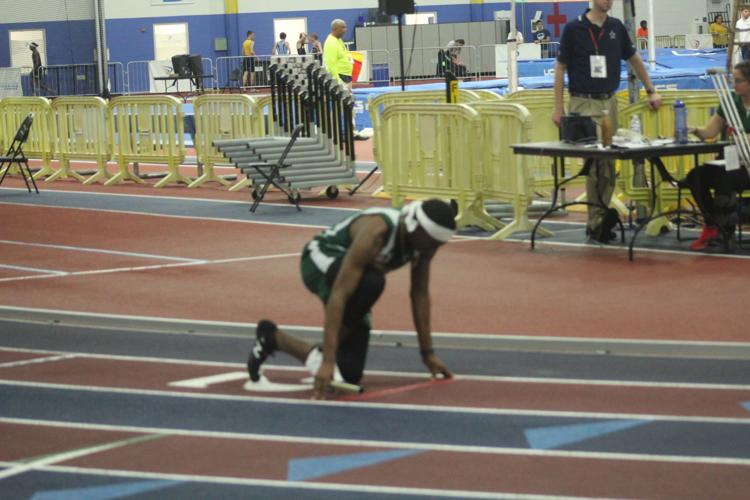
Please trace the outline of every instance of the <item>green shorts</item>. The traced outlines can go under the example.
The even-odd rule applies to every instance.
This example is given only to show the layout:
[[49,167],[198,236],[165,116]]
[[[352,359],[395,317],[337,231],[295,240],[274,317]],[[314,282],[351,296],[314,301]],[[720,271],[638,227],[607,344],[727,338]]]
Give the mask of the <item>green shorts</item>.
[[303,281],[307,289],[312,293],[318,296],[325,305],[330,295],[330,287],[327,281],[325,273],[321,272],[309,256],[309,251],[305,248],[300,263],[300,269]]
[[[309,256],[309,251],[305,247],[300,263],[300,269],[303,281],[307,289],[312,293],[318,296],[323,304],[327,304],[337,272],[343,258],[336,260],[329,269],[328,275],[320,270]],[[350,314],[345,314],[344,321],[346,325],[355,328],[362,326],[369,330],[371,327],[371,313],[369,312],[360,318],[352,318]]]

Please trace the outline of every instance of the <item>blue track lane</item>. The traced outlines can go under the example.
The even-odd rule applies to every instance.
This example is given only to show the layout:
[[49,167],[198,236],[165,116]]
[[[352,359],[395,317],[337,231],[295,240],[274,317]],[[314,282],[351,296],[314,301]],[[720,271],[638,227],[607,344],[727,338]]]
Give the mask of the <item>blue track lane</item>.
[[[719,384],[747,384],[750,371],[750,361],[694,358],[662,357],[645,357],[593,354],[570,354],[551,352],[521,352],[506,350],[440,349],[440,355],[456,374],[478,375],[632,381]],[[39,349],[141,357],[159,357],[176,359],[238,363],[238,368],[242,369],[252,343],[251,339],[226,336],[157,334],[137,331],[87,328],[42,324],[30,324],[0,321],[0,347]],[[375,338],[370,345],[366,369],[426,373],[414,347],[396,347],[380,345]],[[268,366],[281,365],[302,366],[288,356],[280,355],[268,360]]]
[[[518,415],[503,415],[362,407],[351,404],[331,405],[294,404],[283,402],[212,400],[210,404],[201,398],[127,394],[14,386],[0,384],[0,401],[5,402],[0,410],[0,416],[4,417],[129,426],[342,439],[351,439],[530,449],[525,432],[530,429],[579,424],[613,422],[611,417],[605,419]],[[613,432],[561,446],[556,449],[596,452],[750,458],[750,419],[745,423],[647,421]]]
[[189,199],[177,197],[167,197],[120,195],[115,195],[104,193],[85,193],[47,190],[41,191],[39,195],[29,193],[24,190],[3,190],[2,202],[9,204],[18,203],[39,206],[81,209],[106,210],[153,215],[176,216],[254,222],[305,225],[320,227],[328,227],[351,215],[354,211],[350,209],[327,209],[305,206],[299,213],[293,205],[270,205],[262,203],[254,214],[249,212],[250,204],[248,191],[248,203],[240,203],[232,201]]

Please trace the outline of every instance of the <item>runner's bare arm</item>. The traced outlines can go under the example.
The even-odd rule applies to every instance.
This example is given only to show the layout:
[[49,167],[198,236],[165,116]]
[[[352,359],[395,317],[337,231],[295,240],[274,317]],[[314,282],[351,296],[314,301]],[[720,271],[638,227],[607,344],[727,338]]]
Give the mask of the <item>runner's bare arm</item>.
[[366,267],[372,263],[384,245],[387,228],[385,221],[380,216],[364,216],[353,223],[350,229],[352,243],[343,259],[340,269],[332,286],[330,295],[325,308],[325,316],[323,346],[323,361],[316,377],[313,397],[318,400],[325,395],[325,389],[330,382],[334,370],[339,333],[342,323],[345,306],[356,289]]
[[431,312],[431,307],[429,293],[429,274],[433,253],[428,255],[421,255],[417,261],[412,264],[411,271],[411,284],[410,295],[412,306],[412,313],[423,362],[427,366],[433,377],[440,375],[449,378],[452,374],[438,357],[434,353],[432,344],[430,316]]

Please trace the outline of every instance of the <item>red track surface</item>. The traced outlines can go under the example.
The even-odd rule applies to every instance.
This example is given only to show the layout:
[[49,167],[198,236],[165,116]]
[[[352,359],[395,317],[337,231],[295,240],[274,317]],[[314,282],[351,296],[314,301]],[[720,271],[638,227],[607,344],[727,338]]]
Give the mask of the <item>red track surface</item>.
[[[305,290],[299,277],[297,253],[318,229],[4,204],[0,240],[144,254],[152,256],[117,255],[76,250],[0,243],[1,264],[79,274],[18,280],[40,274],[0,267],[0,304],[7,306],[214,321],[253,322],[268,316],[284,324],[318,327],[323,323],[320,302]],[[746,296],[749,260],[641,253],[633,264],[621,252],[543,246],[534,253],[522,244],[481,241],[452,242],[439,253],[432,271],[433,330],[446,332],[569,337],[750,342],[746,313],[737,307],[737,298]],[[360,485],[380,485],[449,490],[645,498],[747,498],[748,466],[657,460],[568,457],[525,450],[495,450],[485,453],[427,450],[414,456],[322,477],[318,482]],[[230,439],[185,432],[180,435],[155,435],[149,430],[19,424],[0,420],[0,461],[23,461],[145,435],[156,438],[53,464],[105,470],[181,474],[190,480],[211,477],[286,481],[289,460],[380,450],[369,446],[266,441],[237,436]],[[337,397],[361,402],[502,411],[634,414],[750,420],[741,403],[748,401],[747,390],[686,387],[541,382],[466,378],[438,384],[403,375],[366,375],[364,395]],[[137,391],[252,398],[240,379],[194,390],[173,386],[170,382],[245,370],[240,366],[149,361],[91,356],[56,358],[52,355],[0,349],[0,378],[8,383],[36,383]],[[206,186],[192,191],[178,186],[155,190],[149,185],[83,186],[75,182],[42,183],[42,189],[247,201],[249,193],[229,193],[225,188]],[[408,299],[408,270],[390,275],[388,288],[374,311],[376,329],[412,330]],[[309,204],[340,208],[382,206],[388,202],[367,197],[306,200]],[[266,373],[276,383],[299,384],[305,372],[270,368]],[[233,262],[185,263],[161,257],[208,260],[239,259]],[[275,394],[284,398],[308,399],[309,391]],[[22,187],[17,177],[4,185]],[[164,170],[144,165],[141,171]]]
[[[434,331],[506,334],[675,340],[750,341],[750,331],[746,327],[747,315],[737,309],[735,300],[745,294],[750,261],[701,257],[641,253],[633,264],[622,253],[592,249],[545,247],[532,253],[524,244],[481,241],[449,243],[438,255],[432,272],[433,326]],[[277,318],[284,324],[319,326],[323,318],[319,302],[305,290],[299,277],[297,256],[263,260],[0,282],[0,303],[13,306],[218,321],[253,322],[262,317]],[[182,219],[68,209],[6,205],[0,235],[2,240],[96,248],[197,259],[246,258],[298,252],[318,229],[281,227],[233,222]],[[39,267],[64,271],[113,269],[155,263],[151,260],[8,245],[2,248],[4,264]],[[385,294],[374,310],[375,328],[408,330],[412,329],[408,300],[408,270],[392,273]],[[5,269],[1,277],[30,274]]]
[[[748,467],[741,466],[638,461],[456,452],[426,451],[412,456],[376,465],[325,476],[313,481],[329,483],[454,490],[604,497],[705,499],[709,498],[746,499]],[[228,478],[286,480],[289,460],[376,451],[387,449],[344,445],[266,442],[261,440],[164,435],[151,440],[56,463],[60,465],[105,470],[186,475],[193,480],[208,476]],[[87,446],[110,443],[146,434],[0,423],[0,431],[7,437],[0,451],[0,461],[27,459]]]
[[[748,466],[664,460],[628,460],[605,456],[594,458],[528,453],[523,450],[485,451],[441,451],[429,448],[412,456],[323,476],[309,481],[339,484],[451,490],[605,497],[670,498],[746,498]],[[124,428],[60,424],[54,425],[0,422],[0,432],[4,437],[0,461],[11,462],[29,461],[98,445],[113,444],[113,448],[67,459],[52,460],[48,465],[103,471],[181,475],[190,480],[225,478],[286,481],[290,460],[389,450],[387,446],[309,443],[302,439],[270,441],[238,435],[219,437],[197,431],[159,432]],[[462,380],[437,384],[414,384],[414,378],[368,375],[365,381],[371,396],[366,392],[361,399],[382,402],[490,408],[500,393],[502,407],[554,410],[645,412],[704,416],[749,417],[739,409],[739,402],[747,398],[747,391],[569,385]],[[167,384],[178,380],[226,373],[229,368],[172,362],[116,359],[91,356],[52,360],[53,354],[40,354],[0,350],[0,361],[33,359],[50,361],[0,368],[0,379],[79,386],[109,387],[219,395],[248,395],[239,381],[214,385],[205,390],[180,389]],[[287,370],[267,370],[275,382],[299,383],[301,373]],[[410,386],[415,390],[378,398],[389,388]],[[150,437],[147,441],[123,442],[137,437]],[[307,397],[310,392],[291,394],[295,397]]]
[[[750,415],[740,404],[749,398],[747,390],[709,389],[699,388],[643,387],[636,384],[626,385],[565,384],[515,381],[458,379],[453,381],[425,383],[424,379],[395,375],[369,375],[365,377],[363,384],[367,389],[363,395],[345,397],[340,399],[372,402],[482,409],[511,409],[572,412],[669,415],[750,419]],[[243,389],[246,379],[214,384],[205,389],[187,389],[169,384],[174,382],[229,373],[244,372],[244,366],[221,367],[184,363],[113,359],[94,356],[82,356],[9,367],[0,367],[0,379],[29,382],[96,387],[238,396],[258,396],[309,399],[310,389],[294,392],[254,392]],[[311,375],[301,370],[284,370],[270,368],[265,372],[274,383],[299,384]]]

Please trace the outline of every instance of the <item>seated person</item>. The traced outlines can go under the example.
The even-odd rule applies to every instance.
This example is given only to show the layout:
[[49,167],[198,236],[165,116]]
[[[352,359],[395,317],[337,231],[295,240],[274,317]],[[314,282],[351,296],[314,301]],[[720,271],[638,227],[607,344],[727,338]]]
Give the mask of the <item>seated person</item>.
[[640,26],[638,29],[636,34],[637,38],[648,38],[649,35],[647,21],[645,20],[641,20],[640,22]]
[[457,39],[449,42],[446,47],[445,52],[447,65],[446,70],[450,71],[457,77],[461,77],[466,76],[467,70],[465,65],[461,62],[460,57],[461,50],[465,43],[465,39]]
[[637,46],[639,50],[644,50],[648,48],[648,37],[649,35],[647,21],[643,19],[640,23],[640,26],[637,31],[636,36],[638,42]]
[[[690,250],[702,250],[713,240],[720,239],[725,249],[730,249],[734,241],[734,235],[737,198],[737,191],[744,189],[750,190],[750,178],[746,165],[741,165],[739,169],[727,171],[723,166],[711,165],[703,165],[691,170],[681,183],[689,188],[704,217],[705,225],[701,234],[690,246]],[[743,124],[745,133],[750,133],[750,61],[743,61],[735,66],[733,71],[734,83],[734,102]],[[717,136],[727,125],[725,112],[720,105],[717,113],[713,115],[705,126],[689,129],[689,132],[701,139],[709,139]]]

